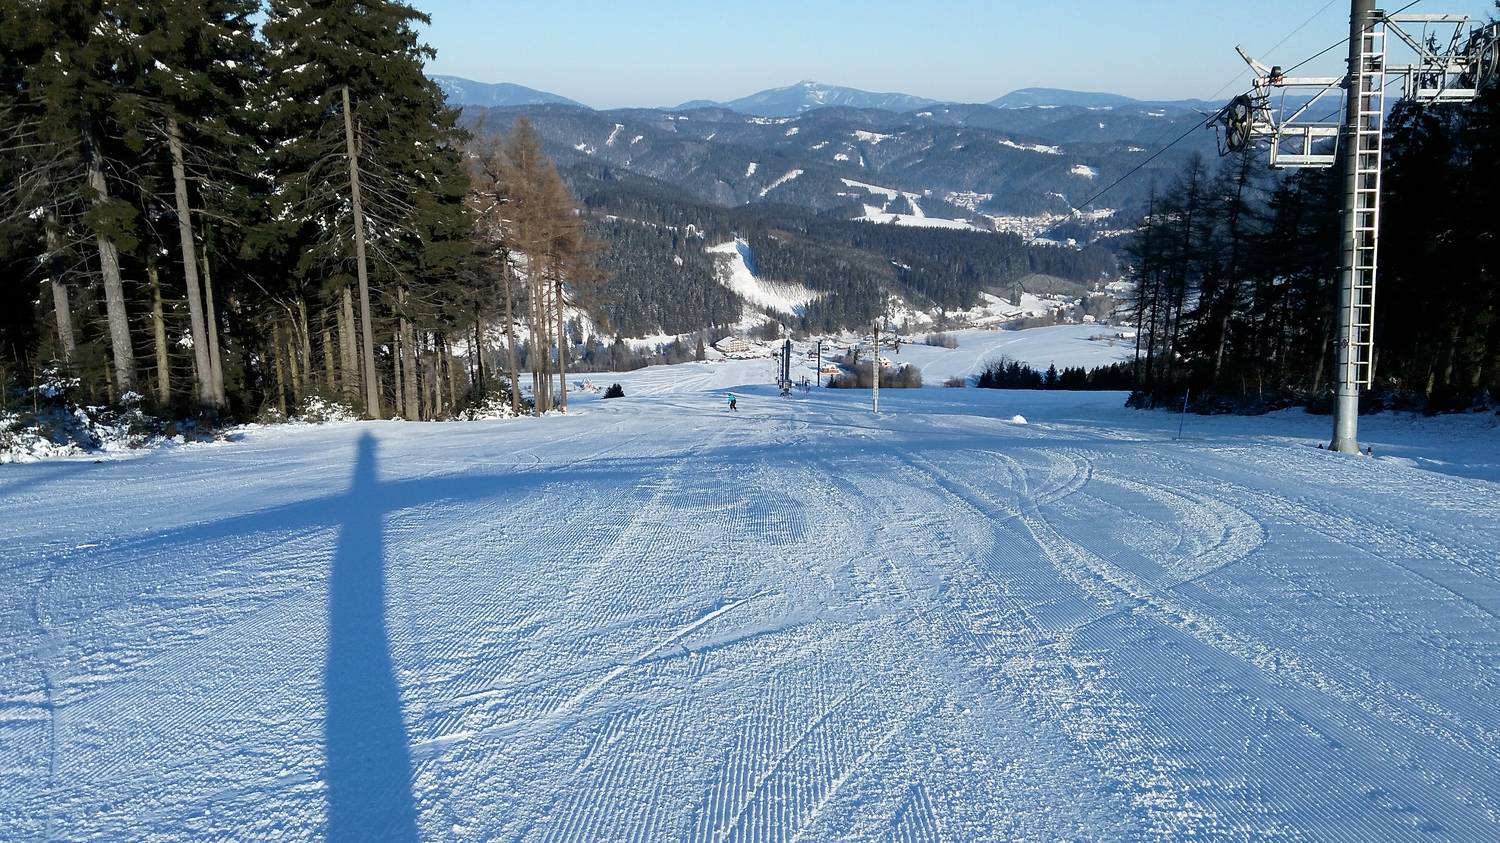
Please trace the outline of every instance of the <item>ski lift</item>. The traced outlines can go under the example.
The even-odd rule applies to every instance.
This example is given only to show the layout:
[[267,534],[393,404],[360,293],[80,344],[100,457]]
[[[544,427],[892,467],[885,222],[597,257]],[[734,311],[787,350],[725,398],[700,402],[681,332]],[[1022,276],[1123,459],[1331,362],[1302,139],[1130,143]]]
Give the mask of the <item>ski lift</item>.
[[[1310,109],[1317,108],[1323,99],[1342,96],[1343,77],[1288,77],[1281,66],[1266,66],[1236,46],[1238,53],[1255,75],[1252,90],[1234,98],[1211,119],[1220,137],[1220,154],[1226,155],[1243,150],[1259,142],[1269,148],[1271,167],[1276,168],[1333,166],[1337,154],[1339,123],[1309,122],[1305,119]],[[1272,89],[1281,91],[1280,103],[1272,107]],[[1295,95],[1292,104],[1287,103],[1288,93]]]

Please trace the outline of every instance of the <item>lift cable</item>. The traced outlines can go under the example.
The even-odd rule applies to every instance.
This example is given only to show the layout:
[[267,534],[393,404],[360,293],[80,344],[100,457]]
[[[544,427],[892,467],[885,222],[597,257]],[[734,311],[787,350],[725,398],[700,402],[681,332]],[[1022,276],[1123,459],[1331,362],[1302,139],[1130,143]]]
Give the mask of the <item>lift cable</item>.
[[[1288,74],[1347,43],[1350,37],[1346,36],[1310,57],[1284,70],[1283,74]],[[1386,14],[1387,18],[1401,14],[1424,1],[1422,0],[1413,0],[1394,12]],[[1379,24],[1378,20],[1366,27],[1364,31],[1369,31]]]
[[[1081,210],[1091,205],[1106,194],[1139,172],[1155,160],[1198,131],[1214,123],[1230,106],[1226,105],[1191,126],[1187,130],[1108,185],[1096,192],[1075,208]],[[1325,6],[1281,40],[1273,50],[1283,45],[1330,7],[1336,0],[1330,0]],[[1345,38],[1294,65],[1285,72],[1290,72],[1316,59],[1339,46],[1348,42],[1349,38]],[[1006,253],[1001,262],[1006,263],[1019,252],[1029,245],[1023,239],[1017,249]],[[1393,14],[1401,14],[1423,0],[1413,0]],[[1235,82],[1231,81],[1221,88],[1220,92]]]
[[[1273,54],[1290,40],[1298,34],[1340,0],[1329,0],[1319,10],[1309,17],[1305,21],[1290,32],[1278,42],[1263,53],[1265,55]],[[1232,78],[1205,99],[1212,101],[1216,99],[1232,86],[1239,81],[1246,71],[1243,69]]]
[[[1214,112],[1144,160],[1125,174],[1091,196],[1076,208],[1082,210],[1137,173],[1195,132],[1213,124],[1224,112],[1226,106]],[[1338,0],[1328,0],[1319,10],[1290,32],[1268,51],[1273,52],[1299,33],[1330,8]],[[1295,65],[1294,69],[1313,60],[1340,45],[1336,44]],[[1209,98],[1210,100],[1218,96],[1240,78],[1238,74],[1234,79],[1224,85]],[[1413,0],[1399,11],[1405,11],[1423,0]],[[1346,37],[1340,44],[1347,42]]]

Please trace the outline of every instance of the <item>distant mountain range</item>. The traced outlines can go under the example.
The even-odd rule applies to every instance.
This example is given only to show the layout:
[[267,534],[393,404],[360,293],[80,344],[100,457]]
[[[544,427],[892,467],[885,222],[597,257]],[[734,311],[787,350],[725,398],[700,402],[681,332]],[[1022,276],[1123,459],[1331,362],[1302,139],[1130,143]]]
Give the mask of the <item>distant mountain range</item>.
[[[873,92],[804,80],[794,85],[766,90],[730,101],[696,100],[683,103],[675,108],[657,110],[678,112],[706,108],[723,109],[746,115],[773,118],[793,117],[820,108],[840,107],[905,113],[940,105],[942,101],[896,92]],[[1215,108],[1219,105],[1200,100],[1146,101],[1116,94],[1045,88],[1027,88],[1011,92],[985,104],[1000,109],[1075,107],[1105,110],[1118,108],[1147,107],[1183,110]],[[453,76],[433,75],[452,105],[482,107],[504,107],[558,104],[586,107],[567,97],[508,83],[488,84]]]
[[915,110],[936,104],[940,101],[899,93],[875,93],[852,88],[827,85],[812,81],[804,81],[791,86],[766,90],[741,98],[725,102],[697,100],[682,104],[676,110],[710,107],[723,108],[743,114],[776,118],[793,116],[821,107],[845,107],[903,112]]
[[[1147,103],[1116,95],[1041,89],[1018,91],[987,104],[952,104],[900,93],[878,93],[805,82],[726,102],[694,101],[672,108],[592,109],[553,94],[510,86],[480,86],[445,78],[440,83],[470,129],[498,132],[527,117],[580,203],[605,251],[598,260],[610,283],[609,305],[593,315],[629,337],[681,332],[763,318],[729,286],[717,249],[740,238],[754,245],[752,272],[765,272],[768,280],[818,294],[796,318],[827,329],[867,323],[891,291],[916,311],[933,314],[974,306],[980,291],[1010,291],[1017,272],[1063,277],[1079,291],[1115,277],[1117,252],[1155,190],[1177,176],[1191,154],[1214,155],[1216,143],[1213,131],[1187,132],[1204,118],[1187,103]],[[1155,156],[1166,138],[1183,142]]]
[[1145,101],[1111,93],[1085,92],[1047,88],[1027,88],[1012,92],[987,104],[997,108],[1057,107],[1068,106],[1101,109],[1144,106],[1149,107],[1165,107],[1185,109],[1218,108],[1221,103],[1211,105],[1205,100]]
[[585,107],[580,103],[562,96],[509,83],[482,83],[460,77],[443,75],[430,75],[431,79],[439,85],[451,106],[501,107],[555,104]]

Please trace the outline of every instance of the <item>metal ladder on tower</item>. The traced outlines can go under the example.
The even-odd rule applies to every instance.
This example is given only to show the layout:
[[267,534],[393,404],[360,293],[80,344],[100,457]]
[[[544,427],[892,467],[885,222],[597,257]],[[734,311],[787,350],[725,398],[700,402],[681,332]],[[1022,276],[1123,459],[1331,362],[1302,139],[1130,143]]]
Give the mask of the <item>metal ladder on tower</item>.
[[1386,74],[1386,32],[1383,22],[1363,32],[1365,60],[1362,67],[1350,69],[1356,75],[1349,87],[1350,96],[1358,96],[1358,126],[1354,134],[1357,175],[1356,205],[1352,218],[1345,222],[1352,227],[1354,283],[1349,305],[1353,312],[1349,321],[1354,328],[1348,363],[1353,367],[1352,380],[1362,387],[1369,388],[1373,380],[1374,354],[1374,313],[1378,264]]

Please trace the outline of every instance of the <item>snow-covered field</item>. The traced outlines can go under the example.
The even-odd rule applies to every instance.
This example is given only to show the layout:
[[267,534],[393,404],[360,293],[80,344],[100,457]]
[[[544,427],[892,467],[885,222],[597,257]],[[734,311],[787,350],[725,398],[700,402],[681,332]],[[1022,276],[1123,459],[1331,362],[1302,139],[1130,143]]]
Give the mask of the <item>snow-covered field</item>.
[[1081,367],[1088,369],[1128,359],[1133,355],[1134,342],[1117,338],[1120,328],[1095,325],[1061,325],[1019,331],[978,329],[949,332],[960,344],[954,350],[923,345],[919,342],[903,345],[899,355],[891,358],[892,362],[910,362],[922,368],[925,383],[939,384],[947,378],[976,376],[983,370],[987,361],[1003,356],[1026,362],[1043,372],[1052,364],[1058,368]]
[[[1179,441],[1175,415],[1122,410],[1120,395],[930,389],[883,392],[881,417],[868,414],[868,393],[821,391],[784,400],[762,386],[767,360],[657,368],[624,375],[626,399],[576,398],[572,416],[460,424],[366,423],[249,431],[242,441],[123,459],[6,466],[0,476],[0,839],[639,841],[1187,839],[1493,840],[1500,836],[1500,441],[1494,418],[1366,420],[1376,459],[1339,457],[1313,448],[1328,419],[1288,413],[1258,419],[1190,418]],[[969,369],[969,350],[910,349],[936,376]],[[720,390],[732,386],[743,399],[731,415]],[[1059,331],[1057,357],[1077,350]]]

